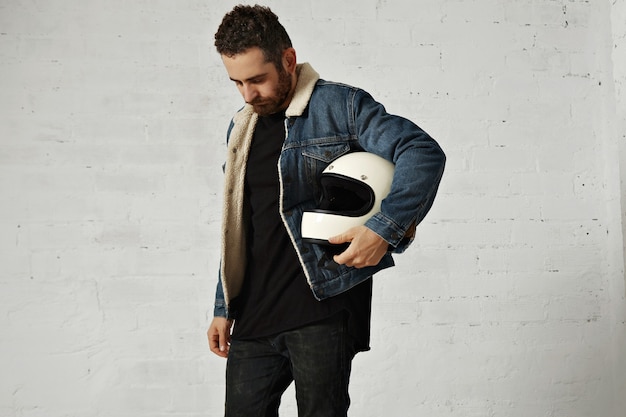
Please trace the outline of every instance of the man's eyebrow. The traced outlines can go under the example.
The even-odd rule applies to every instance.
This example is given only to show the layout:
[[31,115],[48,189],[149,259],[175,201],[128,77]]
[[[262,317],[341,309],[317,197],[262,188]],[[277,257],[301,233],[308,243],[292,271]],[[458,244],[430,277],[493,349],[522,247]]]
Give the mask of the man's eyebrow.
[[[256,75],[255,75],[243,81],[249,82],[256,79],[264,77],[268,75],[268,73],[264,73]],[[231,81],[236,82],[241,81],[230,77],[229,77]]]

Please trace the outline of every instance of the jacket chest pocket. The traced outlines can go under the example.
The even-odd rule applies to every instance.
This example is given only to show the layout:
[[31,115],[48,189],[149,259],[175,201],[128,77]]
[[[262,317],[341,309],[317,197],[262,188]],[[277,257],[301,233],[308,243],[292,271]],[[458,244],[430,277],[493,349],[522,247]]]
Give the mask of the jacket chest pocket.
[[350,152],[351,150],[349,143],[338,138],[336,142],[315,145],[305,147],[302,152],[303,166],[308,183],[313,185],[315,191],[315,195],[319,197],[321,193],[318,180],[323,170],[334,160],[341,156]]

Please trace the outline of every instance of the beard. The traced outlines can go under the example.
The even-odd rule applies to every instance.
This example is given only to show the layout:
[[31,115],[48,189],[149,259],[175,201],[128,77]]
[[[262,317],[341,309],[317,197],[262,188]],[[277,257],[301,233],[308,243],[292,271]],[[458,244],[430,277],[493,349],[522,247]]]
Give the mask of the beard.
[[276,113],[282,109],[287,101],[291,88],[291,78],[288,72],[283,67],[278,73],[278,83],[271,96],[267,97],[261,97],[249,103],[253,106],[255,112],[260,116],[267,116]]

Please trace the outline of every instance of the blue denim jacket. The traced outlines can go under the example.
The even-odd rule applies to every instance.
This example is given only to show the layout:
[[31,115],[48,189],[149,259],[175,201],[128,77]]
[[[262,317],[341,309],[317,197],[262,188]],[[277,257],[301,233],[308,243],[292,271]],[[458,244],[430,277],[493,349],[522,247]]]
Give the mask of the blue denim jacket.
[[[313,295],[320,300],[342,293],[367,279],[380,270],[394,265],[391,253],[401,253],[412,243],[416,225],[420,223],[432,205],[444,170],[445,156],[438,144],[425,132],[409,120],[390,114],[365,91],[346,85],[322,80],[309,64],[301,64],[298,68],[298,80],[295,94],[286,112],[285,128],[286,136],[279,161],[280,195],[280,213],[297,253]],[[302,242],[300,227],[303,211],[316,208],[321,192],[318,182],[319,175],[330,162],[342,155],[356,150],[372,152],[396,164],[390,193],[382,202],[381,211],[367,221],[366,226],[389,242],[389,250],[378,265],[359,269],[335,264],[323,246]],[[218,316],[228,316],[228,303],[239,293],[245,274],[245,239],[246,233],[243,185],[247,155],[257,117],[247,104],[233,119],[228,130],[228,154],[225,166],[226,179],[221,268],[216,294],[214,314]]]

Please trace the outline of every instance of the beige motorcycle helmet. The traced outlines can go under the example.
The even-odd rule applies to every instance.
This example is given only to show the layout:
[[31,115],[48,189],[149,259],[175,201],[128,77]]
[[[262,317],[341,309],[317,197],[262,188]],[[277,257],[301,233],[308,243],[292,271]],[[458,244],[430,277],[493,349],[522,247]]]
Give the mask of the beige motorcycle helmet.
[[382,200],[386,197],[390,190],[394,172],[394,164],[379,156],[366,152],[355,152],[341,156],[329,164],[320,175],[319,182],[322,191],[322,195],[317,209],[304,211],[301,224],[301,234],[304,242],[329,245],[328,238],[343,233],[353,227],[365,224],[367,220],[380,210]]

